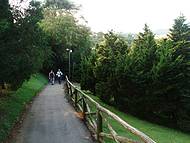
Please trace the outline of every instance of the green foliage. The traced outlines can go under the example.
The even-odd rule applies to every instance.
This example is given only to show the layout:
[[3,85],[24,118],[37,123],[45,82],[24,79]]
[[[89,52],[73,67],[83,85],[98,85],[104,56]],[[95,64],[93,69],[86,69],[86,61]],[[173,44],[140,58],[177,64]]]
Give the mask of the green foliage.
[[[116,97],[116,93],[115,91],[109,89],[113,89],[116,85],[115,84],[115,71],[114,67],[116,66],[116,62],[121,56],[127,52],[128,48],[127,42],[125,42],[119,35],[112,33],[114,32],[109,32],[109,33],[104,35],[104,41],[101,42],[103,43],[98,44],[96,48],[97,56],[97,60],[95,64],[95,76],[97,81],[96,86],[97,94],[100,95],[101,99],[102,99],[106,102],[110,102]],[[106,89],[105,88],[105,87],[110,87]]]
[[186,23],[186,19],[184,15],[180,15],[179,17],[174,20],[174,24],[172,28],[170,29],[170,33],[169,35],[170,39],[174,41],[174,42],[183,41],[189,41],[190,39],[190,29],[189,24]]
[[[189,52],[187,39],[178,39],[178,41],[173,40],[171,35],[170,39],[164,39],[157,42],[156,41],[153,34],[146,24],[143,32],[139,33],[134,41],[128,45],[128,43],[126,39],[120,37],[112,32],[105,34],[103,41],[98,43],[96,47],[96,56],[93,62],[88,59],[84,61],[84,65],[81,70],[86,71],[90,70],[90,74],[87,72],[82,76],[93,77],[95,84],[90,84],[96,87],[96,94],[106,103],[114,105],[123,111],[127,112],[144,119],[161,124],[175,128],[179,128],[185,131],[189,131],[190,124],[188,122],[190,118],[189,111],[190,110],[189,85],[190,78],[189,73]],[[82,86],[90,90],[89,83],[83,81]],[[170,34],[176,37],[182,37],[175,32]],[[175,27],[172,31],[176,31]],[[188,34],[188,31],[184,32]]]
[[22,87],[17,90],[14,94],[9,95],[5,97],[1,97],[0,102],[0,142],[2,142],[6,139],[14,125],[18,120],[25,107],[38,92],[43,88],[46,83],[47,85],[47,80],[44,76],[40,74],[35,74],[37,75],[32,75],[29,81],[25,81],[22,85]]
[[3,19],[0,21],[0,31],[2,35],[4,33],[9,29],[10,25],[10,24],[7,20]]
[[51,59],[55,69],[58,68],[64,68],[64,72],[67,73],[68,65],[68,51],[65,49],[72,49],[71,58],[71,66],[73,69],[72,76],[76,81],[78,77],[79,79],[80,77],[80,71],[81,55],[85,56],[89,54],[90,53],[91,41],[91,34],[90,29],[83,25],[78,24],[78,22],[76,18],[70,13],[66,11],[61,11],[58,15],[56,9],[45,9],[44,14],[45,16],[43,20],[41,21],[40,26],[43,30],[48,36],[50,40],[50,45],[53,52],[52,58]]
[[4,28],[5,32],[3,37],[1,37],[2,43],[1,41],[0,56],[0,66],[2,70],[0,72],[0,76],[1,82],[7,82],[12,84],[12,87],[16,88],[20,86],[24,80],[29,78],[31,74],[32,74],[39,71],[42,67],[44,62],[47,58],[48,57],[49,49],[47,46],[46,39],[44,32],[39,27],[38,23],[43,17],[42,12],[42,8],[40,4],[40,3],[32,1],[30,4],[29,8],[24,11],[24,12],[19,9],[19,7],[17,8],[18,7],[13,8],[12,15],[12,22],[14,18],[14,23],[8,22],[10,23],[6,25],[11,27],[7,28]]
[[95,65],[96,60],[96,56],[94,51],[92,51],[92,53],[90,57],[83,57],[81,63],[81,78],[80,83],[82,91],[83,90],[89,90],[95,94],[95,83],[96,79],[95,78],[93,69]]
[[1,0],[0,7],[0,20],[5,19],[7,19],[9,22],[11,19],[11,14],[9,5],[9,1],[7,0]]
[[46,0],[46,2],[45,6],[48,7],[56,9],[61,9],[70,10],[77,9],[75,5],[71,2],[68,0]]
[[181,86],[179,86],[180,90],[179,89],[181,97],[180,95],[178,98],[176,104],[178,105],[176,111],[177,109],[177,113],[176,117],[177,119],[176,124],[182,129],[189,131],[190,123],[189,125],[190,117],[190,113],[189,115],[190,107],[190,96],[189,98],[190,92],[190,70],[189,65],[190,67],[190,26],[188,23],[187,25],[186,18],[182,15],[181,15],[176,19],[174,20],[174,24],[172,28],[171,30],[170,28],[170,34],[169,36],[170,38],[173,42],[174,48],[176,49],[175,56],[179,56],[179,55],[183,57],[183,60],[181,64],[181,68],[180,71],[182,75],[181,74],[182,77],[180,81],[179,80]]
[[4,70],[0,70],[0,84],[7,83],[12,84],[12,87],[17,88],[21,85],[24,80],[29,78],[31,74],[38,72],[40,70],[44,71],[52,69],[56,70],[60,68],[68,69],[68,54],[66,49],[72,49],[73,51],[71,58],[71,64],[73,68],[72,77],[80,77],[80,70],[81,54],[89,54],[91,45],[91,34],[90,29],[82,25],[78,24],[77,19],[73,15],[70,10],[75,9],[75,6],[70,2],[66,0],[62,1],[47,1],[46,5],[41,5],[41,3],[36,1],[31,1],[29,6],[25,10],[21,5],[21,0],[20,5],[10,8],[7,0],[3,0],[0,6],[0,68]]
[[103,39],[104,41],[104,33],[102,32],[97,32],[99,33],[95,33],[92,35],[93,45],[94,46],[98,43],[100,43]]

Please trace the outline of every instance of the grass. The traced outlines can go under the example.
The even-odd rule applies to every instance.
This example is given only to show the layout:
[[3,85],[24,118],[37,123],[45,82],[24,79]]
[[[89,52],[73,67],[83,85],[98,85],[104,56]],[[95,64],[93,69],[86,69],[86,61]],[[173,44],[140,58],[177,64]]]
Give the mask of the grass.
[[[190,143],[190,135],[179,131],[162,126],[145,121],[139,119],[135,117],[125,113],[119,111],[115,108],[106,104],[100,100],[97,96],[93,96],[92,94],[88,93],[87,94],[103,106],[110,110],[111,111],[116,114],[128,123],[139,130],[144,133],[150,137],[155,141],[158,143]],[[128,137],[134,139],[139,140],[139,139],[135,137],[135,136],[128,132],[120,125],[114,120],[110,118],[111,119],[108,119],[114,129],[118,134],[119,135],[127,136]],[[104,125],[103,130],[105,131],[103,132],[108,132],[108,128]],[[104,142],[108,143],[112,143],[112,141],[111,140],[107,140]]]
[[25,108],[25,107],[40,90],[44,87],[47,82],[47,80],[43,75],[39,74],[35,74],[34,76],[33,74],[29,80],[24,82],[22,86],[14,93],[1,98],[0,99],[0,142],[3,142],[8,136],[11,130],[17,121],[18,121],[21,114]]

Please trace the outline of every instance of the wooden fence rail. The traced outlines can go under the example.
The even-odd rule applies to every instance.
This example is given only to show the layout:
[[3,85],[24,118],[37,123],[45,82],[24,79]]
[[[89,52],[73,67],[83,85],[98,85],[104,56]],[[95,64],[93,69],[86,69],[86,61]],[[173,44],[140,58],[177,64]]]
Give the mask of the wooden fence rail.
[[[81,90],[74,85],[69,81],[67,75],[66,77],[66,81],[65,85],[66,95],[68,99],[72,102],[76,110],[81,113],[83,118],[85,122],[88,126],[91,131],[92,131],[93,135],[97,141],[98,142],[100,143],[105,142],[105,138],[110,139],[117,143],[142,143],[140,142],[149,143],[156,143],[156,142],[146,135],[130,125],[115,114],[102,106],[91,98],[91,97],[86,94]],[[112,126],[112,123],[108,121],[111,118],[113,120],[117,121],[125,130],[126,128],[126,136],[128,132],[129,132],[139,138],[138,140],[130,139],[129,137],[125,136],[121,136],[117,134],[117,133]],[[109,131],[110,132],[105,132],[102,128],[106,126]]]

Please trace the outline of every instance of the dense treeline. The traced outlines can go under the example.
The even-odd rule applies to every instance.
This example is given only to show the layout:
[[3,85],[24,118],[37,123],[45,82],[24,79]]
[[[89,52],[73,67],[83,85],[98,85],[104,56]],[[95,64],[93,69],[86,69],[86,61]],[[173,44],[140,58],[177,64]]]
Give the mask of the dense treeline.
[[1,83],[6,82],[12,84],[12,87],[19,87],[24,80],[29,78],[32,73],[39,71],[42,67],[43,63],[47,56],[48,50],[47,44],[45,38],[45,33],[39,28],[38,23],[43,17],[42,13],[42,9],[40,3],[32,1],[27,9],[23,9],[21,10],[19,6],[17,6],[10,8],[7,0],[4,0],[6,6],[5,8],[4,3],[1,3],[4,7],[0,13],[3,14],[0,19],[1,26],[0,33],[0,61],[0,65],[2,70],[0,72],[0,77]]
[[94,50],[92,50],[91,55],[84,58],[81,65],[82,76],[81,85],[82,89],[90,90],[101,98],[106,103],[114,105],[123,111],[144,119],[171,127],[178,128],[185,131],[190,131],[190,83],[189,85],[190,77],[190,69],[189,65],[190,61],[189,57],[190,55],[190,27],[186,22],[186,18],[182,15],[175,19],[173,27],[171,28],[167,38],[161,39],[156,39],[154,35],[147,25],[145,25],[144,30],[138,34],[131,44],[126,39],[112,31],[104,35],[104,38],[96,46]]
[[80,25],[74,15],[74,11],[76,13],[78,8],[73,4],[66,0],[60,0],[54,1],[48,0],[43,4],[39,2],[35,1],[31,1],[28,6],[23,7],[22,1],[16,5],[9,5],[9,0],[2,0],[0,4],[0,69],[1,67],[0,76],[0,86],[4,85],[5,82],[11,84],[12,88],[18,88],[22,84],[24,80],[28,79],[32,74],[37,72],[42,71],[47,74],[51,68],[55,71],[59,68],[66,73],[68,72],[68,53],[65,49],[72,49],[73,52],[71,58],[71,65],[76,65],[70,70],[74,71],[72,77],[76,79],[80,74],[80,69],[81,53],[85,55],[90,52],[91,38],[91,34],[90,29],[83,25]]

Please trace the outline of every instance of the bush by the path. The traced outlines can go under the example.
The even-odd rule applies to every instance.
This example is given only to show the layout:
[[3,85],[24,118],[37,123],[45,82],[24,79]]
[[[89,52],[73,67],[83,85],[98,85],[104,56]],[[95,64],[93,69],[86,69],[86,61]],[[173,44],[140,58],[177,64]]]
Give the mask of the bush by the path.
[[33,74],[29,80],[24,82],[22,86],[13,94],[0,98],[0,142],[3,142],[9,134],[14,125],[18,120],[22,112],[25,108],[26,104],[28,104],[35,95],[44,87],[47,82],[47,80],[43,75],[39,74],[35,74],[34,76]]

